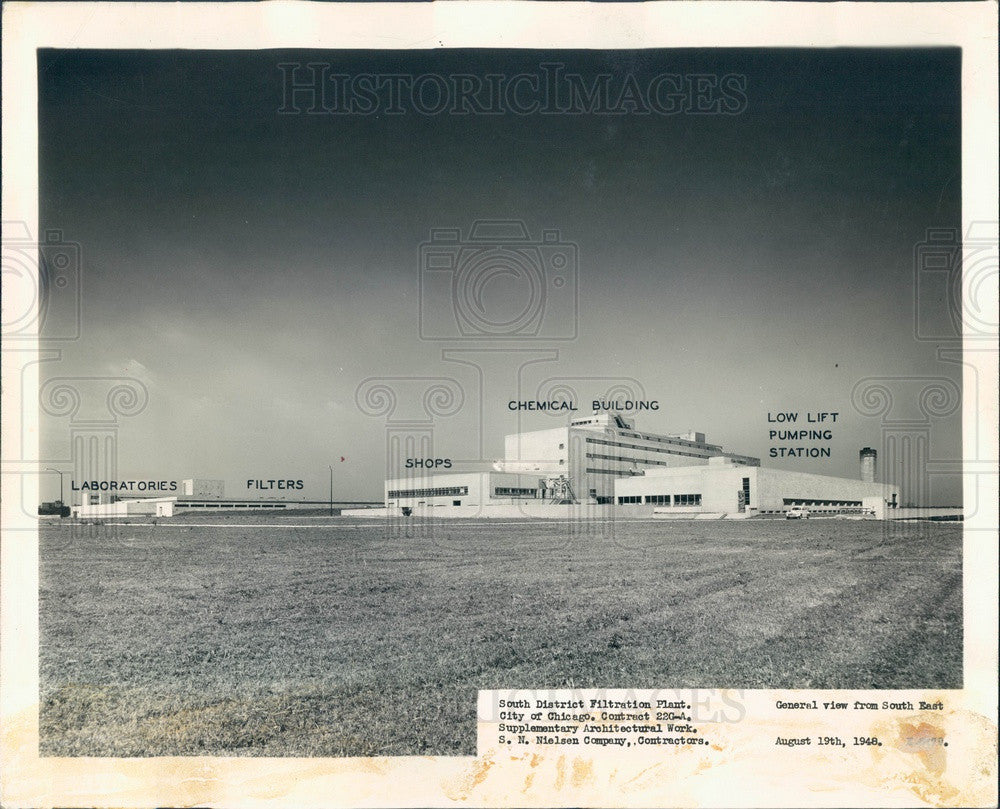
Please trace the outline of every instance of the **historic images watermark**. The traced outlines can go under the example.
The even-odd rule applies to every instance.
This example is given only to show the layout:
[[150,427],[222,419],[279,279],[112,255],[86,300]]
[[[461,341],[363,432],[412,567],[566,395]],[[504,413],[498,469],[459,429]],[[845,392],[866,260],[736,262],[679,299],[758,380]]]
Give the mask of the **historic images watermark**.
[[[882,477],[900,488],[901,506],[934,506],[934,480],[960,474],[971,484],[964,487],[967,498],[975,498],[979,488],[975,483],[980,475],[996,476],[997,457],[980,457],[980,414],[990,412],[989,391],[982,388],[978,368],[968,361],[968,355],[987,352],[995,356],[998,331],[995,303],[1000,275],[996,221],[973,221],[964,233],[953,227],[929,227],[913,250],[913,336],[916,341],[937,344],[937,359],[952,375],[924,376],[897,374],[860,379],[851,392],[852,407],[862,416],[879,418]],[[973,434],[976,440],[967,443],[976,456],[940,452],[934,436],[940,434],[940,421],[957,415],[964,401],[973,403],[974,418],[967,418],[962,429]],[[967,499],[961,512],[965,521],[978,513],[983,504]],[[899,527],[899,521],[887,521],[884,526],[887,533]]]
[[82,325],[82,305],[83,271],[81,245],[65,238],[61,230],[49,229],[36,239],[24,221],[4,221],[2,243],[2,278],[4,290],[4,303],[2,315],[2,335],[5,345],[15,346],[22,341],[37,340],[41,343],[74,341],[80,338]]
[[[584,469],[552,468],[553,461],[534,458],[532,451],[499,439],[522,433],[525,415],[520,400],[565,404],[544,414],[565,420],[569,407],[587,409],[589,401],[638,402],[647,399],[642,383],[631,377],[599,375],[552,376],[552,364],[561,360],[561,346],[579,336],[579,246],[556,228],[539,227],[524,220],[480,220],[466,227],[431,227],[427,240],[419,244],[419,339],[444,344],[439,358],[451,368],[448,385],[460,387],[460,395],[448,396],[456,408],[446,412],[431,412],[426,383],[446,381],[421,377],[372,377],[361,383],[356,394],[357,405],[365,414],[386,418],[386,478],[397,482],[387,487],[386,501],[407,500],[407,507],[391,510],[386,523],[389,533],[435,538],[435,523],[422,521],[434,512],[412,506],[422,498],[448,496],[454,506],[480,501],[460,480],[435,484],[435,475],[504,471],[523,477],[514,489],[503,485],[497,490],[513,497],[514,514],[539,517],[538,506],[554,502],[567,502],[569,511],[549,513],[557,528],[554,548],[588,535],[617,540],[612,492],[580,489]],[[467,420],[459,453],[446,456],[434,449],[434,426],[440,417],[451,417],[464,408]],[[604,467],[604,458],[582,445],[582,437],[567,434],[568,451],[591,466]],[[399,404],[405,397],[423,404],[420,414],[400,419]],[[400,392],[419,382],[416,396],[400,396]]]
[[[37,359],[24,367],[11,394],[19,404],[19,428],[8,435],[13,438],[2,471],[21,479],[19,508],[23,514],[34,518],[41,514],[63,516],[70,513],[74,482],[92,479],[113,480],[117,478],[121,421],[144,413],[150,397],[145,383],[131,376],[72,376],[53,374],[68,345],[81,339],[84,332],[84,253],[82,245],[57,228],[46,228],[36,237],[25,221],[3,222],[2,261],[4,296],[2,335],[4,353],[25,352]],[[49,550],[63,549],[72,541],[86,535],[100,534],[104,539],[115,539],[119,527],[112,523],[102,524],[61,523],[58,519],[48,523],[55,530],[47,538]],[[37,446],[38,434],[25,418],[36,408],[43,421],[42,434],[46,441]],[[33,478],[39,482],[38,498],[26,483]],[[54,449],[57,437],[67,450]],[[36,388],[32,373],[41,376]]]
[[[442,495],[432,476],[445,472],[491,472],[504,449],[492,442],[521,424],[517,413],[516,424],[496,423],[496,402],[518,397],[526,367],[559,360],[555,343],[577,339],[579,312],[579,247],[555,229],[531,227],[523,220],[478,220],[467,227],[433,227],[418,249],[419,311],[413,337],[424,341],[444,343],[439,355],[446,377],[373,377],[362,381],[356,392],[356,403],[363,414],[385,418],[386,462],[385,477],[399,484],[386,490],[387,502],[397,500],[402,492],[414,495],[406,501]],[[468,420],[459,453],[445,458],[434,447],[435,426],[440,419],[453,417],[464,409]],[[408,507],[392,513],[386,520],[387,533],[435,539],[435,523],[410,518],[431,516]],[[466,482],[445,488],[454,505],[479,501],[477,493],[468,491]],[[419,404],[419,412],[404,414],[400,403],[411,400]],[[570,535],[581,520],[570,519]],[[439,408],[446,387],[447,408]],[[472,377],[460,381],[451,374]]]
[[[371,376],[361,382],[355,392],[355,402],[359,410],[367,416],[383,419],[385,426],[385,481],[397,480],[400,488],[418,491],[430,488],[429,472],[423,465],[423,460],[435,458],[435,434],[439,420],[453,417],[462,410],[467,396],[459,381],[449,376]],[[434,523],[409,520],[409,515],[399,510],[388,515],[384,522],[386,537],[434,538]],[[388,485],[384,493],[386,500],[398,497],[398,493]],[[420,468],[407,463],[413,459],[421,459]]]
[[914,248],[914,335],[917,340],[941,343],[965,339],[995,341],[1000,330],[995,303],[997,299],[1000,274],[1000,252],[998,248],[998,222],[978,221],[970,224],[964,236],[956,228],[928,228],[923,239]]
[[329,62],[279,62],[282,87],[279,114],[342,115],[561,115],[741,115],[748,106],[748,77],[739,73],[659,73],[651,77],[640,77],[631,72],[605,72],[589,75],[572,72],[561,62],[541,62],[535,71],[511,73],[342,73]]
[[[579,312],[578,263],[579,250],[576,244],[563,238],[559,230],[543,229],[539,237],[532,236],[525,222],[518,220],[477,220],[464,235],[460,228],[433,228],[427,242],[420,245],[420,338],[426,340],[496,339],[573,340],[577,335]],[[499,281],[504,286],[503,295],[491,294],[489,287]]]

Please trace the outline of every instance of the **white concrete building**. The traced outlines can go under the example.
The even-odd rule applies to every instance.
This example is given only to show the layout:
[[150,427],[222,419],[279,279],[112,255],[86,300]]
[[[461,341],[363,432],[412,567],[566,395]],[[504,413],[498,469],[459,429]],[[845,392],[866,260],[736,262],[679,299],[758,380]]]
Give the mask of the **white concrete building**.
[[600,413],[573,420],[566,426],[505,436],[505,458],[494,463],[495,472],[435,473],[416,468],[410,476],[386,480],[385,485],[386,508],[460,507],[491,505],[522,505],[531,500],[547,502],[610,504],[615,503],[615,480],[640,474],[642,470],[694,464],[707,464],[710,458],[725,458],[736,464],[757,465],[758,459],[724,452],[720,446],[707,443],[702,433],[660,435],[638,431],[622,416]]
[[464,507],[488,505],[510,505],[522,502],[542,499],[543,489],[540,485],[538,475],[532,476],[492,472],[429,473],[414,469],[414,474],[403,478],[385,480],[385,503],[388,508],[424,509],[438,507]]
[[71,516],[79,518],[99,518],[122,517],[136,515],[142,515],[160,517],[173,517],[177,496],[150,498],[127,500],[116,500],[108,502],[95,502],[71,506]]
[[620,513],[637,515],[675,515],[698,514],[734,515],[781,514],[792,508],[804,508],[813,515],[832,514],[865,514],[885,518],[887,509],[898,503],[899,487],[880,483],[807,473],[736,465],[723,458],[713,458],[706,465],[646,470],[644,474],[616,480],[615,494]]
[[[417,468],[408,476],[385,480],[384,509],[370,510],[366,514],[457,516],[555,516],[562,512],[553,505],[567,506],[587,516],[605,517],[612,512],[637,516],[723,516],[735,518],[782,513],[797,506],[816,514],[859,514],[882,517],[898,503],[898,487],[874,482],[875,450],[861,450],[861,480],[762,468],[758,458],[728,452],[718,445],[708,443],[703,433],[657,434],[641,430],[620,415],[602,412],[572,419],[566,426],[505,436],[504,458],[493,463],[495,472],[433,472]],[[345,509],[344,514],[363,513]]]
[[566,426],[505,436],[504,459],[495,466],[504,471],[526,471],[536,466],[540,472],[566,475],[575,501],[601,504],[614,502],[616,480],[640,474],[645,470],[707,464],[710,458],[726,458],[739,465],[760,466],[758,458],[726,452],[721,446],[707,443],[703,433],[693,432],[662,435],[636,429],[633,423],[618,414],[597,413],[573,419]]
[[186,497],[191,497],[201,499],[220,499],[224,498],[224,481],[220,479],[187,479],[182,481],[182,495]]

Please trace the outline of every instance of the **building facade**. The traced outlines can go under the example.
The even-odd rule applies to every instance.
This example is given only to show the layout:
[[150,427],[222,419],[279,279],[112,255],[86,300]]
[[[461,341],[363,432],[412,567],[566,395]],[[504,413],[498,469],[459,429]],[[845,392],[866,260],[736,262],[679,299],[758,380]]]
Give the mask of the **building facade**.
[[71,507],[71,516],[75,518],[110,518],[142,515],[156,517],[173,517],[177,496],[155,497],[129,500],[125,499],[98,498],[96,502],[92,501],[84,504],[75,505]]
[[708,443],[703,433],[694,432],[662,435],[636,429],[633,423],[618,414],[597,413],[572,419],[568,426],[505,436],[504,458],[496,467],[504,470],[529,469],[533,463],[543,472],[566,474],[575,502],[614,503],[616,481],[652,470],[706,464],[713,458],[725,458],[738,465],[759,466],[758,458],[727,452],[720,446]]
[[389,508],[421,509],[440,507],[481,506],[489,504],[508,505],[544,499],[544,489],[539,484],[538,476],[512,474],[495,472],[423,473],[416,472],[406,477],[385,480],[385,504]]
[[646,471],[643,475],[618,480],[615,491],[616,503],[624,513],[643,515],[715,514],[721,516],[782,514],[793,508],[801,508],[814,515],[851,514],[885,517],[887,509],[894,508],[898,500],[898,487],[871,481],[732,464],[726,458],[716,458],[705,465]]

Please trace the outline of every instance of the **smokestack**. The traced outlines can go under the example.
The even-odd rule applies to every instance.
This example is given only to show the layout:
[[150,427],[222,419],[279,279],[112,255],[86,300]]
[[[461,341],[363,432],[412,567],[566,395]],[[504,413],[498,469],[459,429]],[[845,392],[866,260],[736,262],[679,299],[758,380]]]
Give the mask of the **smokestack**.
[[869,447],[862,448],[859,453],[860,469],[860,479],[864,482],[874,483],[876,478],[876,473],[877,451]]

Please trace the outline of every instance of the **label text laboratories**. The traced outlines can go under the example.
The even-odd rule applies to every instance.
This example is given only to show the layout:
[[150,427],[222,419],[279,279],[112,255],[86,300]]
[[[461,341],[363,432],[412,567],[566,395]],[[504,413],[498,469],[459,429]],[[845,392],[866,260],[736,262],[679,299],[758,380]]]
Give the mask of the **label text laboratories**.
[[[522,400],[510,400],[507,405],[510,411],[579,411],[574,400],[554,401]],[[659,410],[659,400],[625,400],[621,401],[591,400],[591,410],[620,411],[630,411]]]
[[121,480],[83,481],[78,484],[74,479],[71,483],[71,491],[119,491],[123,492],[144,491],[178,491],[177,481],[171,481]]

